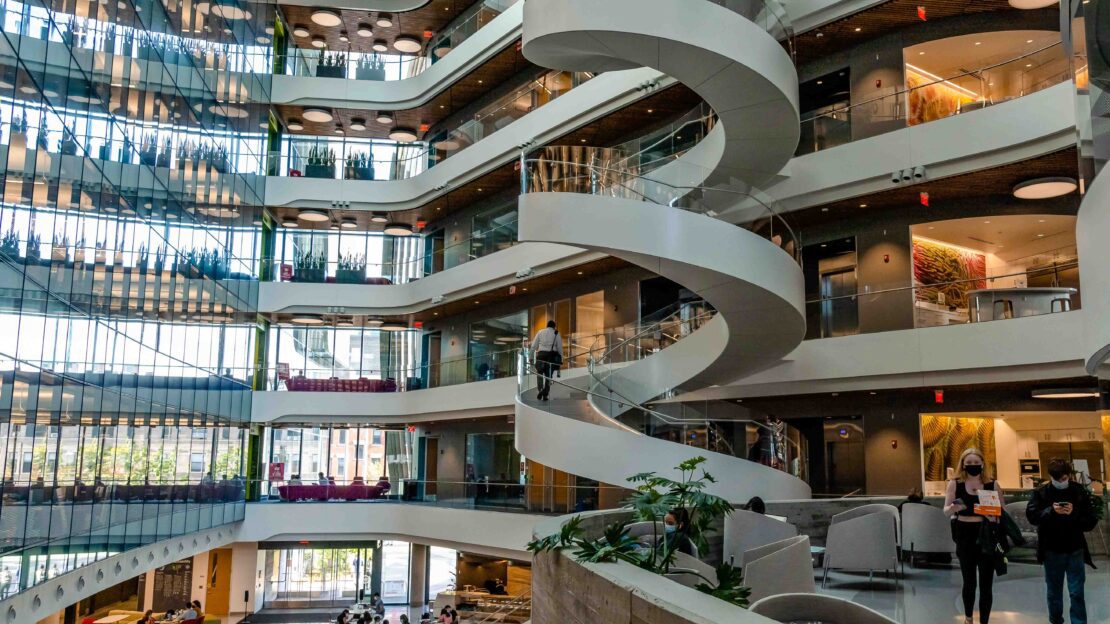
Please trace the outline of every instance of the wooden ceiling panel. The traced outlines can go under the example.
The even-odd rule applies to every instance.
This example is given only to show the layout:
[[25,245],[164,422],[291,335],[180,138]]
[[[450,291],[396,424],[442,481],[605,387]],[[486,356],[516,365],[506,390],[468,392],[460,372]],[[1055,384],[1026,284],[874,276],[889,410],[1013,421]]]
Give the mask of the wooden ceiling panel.
[[[472,4],[472,0],[431,0],[428,4],[414,11],[389,14],[393,24],[389,27],[380,27],[375,23],[381,12],[347,9],[339,10],[343,25],[335,27],[324,27],[312,22],[311,16],[316,7],[282,5],[281,10],[290,29],[298,25],[306,27],[310,34],[306,37],[296,37],[289,32],[294,46],[302,48],[312,48],[312,39],[316,36],[323,37],[330,51],[373,52],[371,45],[377,39],[385,39],[393,54],[393,43],[399,35],[413,36],[427,43],[430,38],[423,37],[425,33],[439,33]],[[372,26],[373,33],[372,37],[360,37],[357,33],[359,23],[366,23]],[[343,42],[338,38],[343,30],[348,33],[349,42]]]

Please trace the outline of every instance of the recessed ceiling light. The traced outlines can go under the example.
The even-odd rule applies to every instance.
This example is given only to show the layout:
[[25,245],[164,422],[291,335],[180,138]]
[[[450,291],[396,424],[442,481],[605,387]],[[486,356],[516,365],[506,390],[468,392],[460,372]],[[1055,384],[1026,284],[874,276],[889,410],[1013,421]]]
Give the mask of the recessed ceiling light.
[[326,39],[322,36],[317,35],[312,37],[311,44],[314,47],[323,49],[322,48],[326,47]]
[[1075,191],[1078,187],[1076,180],[1068,177],[1044,177],[1025,181],[1015,186],[1012,193],[1016,198],[1029,200],[1053,198],[1065,195]]
[[293,29],[293,34],[298,37],[307,37],[311,34],[308,28],[302,25],[295,25]]
[[353,327],[354,323],[352,319],[348,317],[342,317],[336,320],[336,326],[341,327]]
[[385,28],[389,28],[393,26],[393,22],[392,17],[389,13],[380,13],[375,23],[380,27]]
[[853,30],[856,32],[861,32],[862,30],[862,28],[861,27],[857,27]]
[[1026,41],[1027,44],[1031,44],[1035,41],[1032,39],[1030,39]]
[[821,212],[827,212],[830,210],[826,207],[822,207],[824,208],[821,208]]
[[826,248],[827,246],[827,244],[823,243],[819,246],[821,246],[821,248]]
[[413,233],[413,229],[410,225],[402,223],[388,223],[383,230],[385,234],[396,236],[411,236]]
[[314,209],[303,209],[298,214],[298,218],[310,222],[324,222],[329,220],[329,216],[325,211]]
[[647,113],[652,114],[654,113],[654,110],[652,109],[647,109]]
[[387,223],[389,218],[383,213],[373,213],[370,219],[371,222],[376,223]]
[[364,131],[366,128],[366,123],[365,119],[356,117],[357,118],[352,118],[350,126],[351,129],[357,131]]
[[981,45],[982,42],[978,41],[973,44],[977,46]]
[[819,80],[815,82],[818,85],[822,85],[823,83],[823,81]]
[[379,319],[369,319],[366,321],[366,325],[372,327],[381,327],[384,322]]
[[291,319],[292,323],[308,325],[320,325],[324,323],[324,319],[322,315],[316,314],[309,314],[300,313],[292,315]]
[[303,114],[303,116],[306,120],[319,123],[330,122],[334,119],[332,114],[329,110],[321,108],[305,108]]
[[858,207],[863,208],[867,208],[868,206],[868,204],[864,203],[862,203],[858,205],[860,206]]
[[287,129],[295,131],[300,131],[304,129],[303,124],[297,119],[290,119],[287,123]]
[[417,140],[418,136],[412,128],[398,126],[391,129],[388,136],[391,140],[404,143],[409,143]]
[[577,274],[579,275],[583,275],[583,272],[582,271],[578,271]]
[[1100,396],[1100,391],[1092,388],[1061,388],[1057,389],[1032,390],[1032,398],[1049,399],[1065,399],[1088,398],[1094,398]]
[[366,23],[359,23],[356,32],[360,37],[367,38],[371,37],[373,33],[371,25]]
[[925,55],[925,51],[921,51],[920,50],[919,55]]
[[1045,221],[1045,219],[1040,219],[1039,218],[1038,223],[1044,223]]
[[393,47],[398,51],[403,53],[412,54],[419,52],[422,48],[422,43],[418,38],[407,35],[401,35],[394,40]]
[[1029,64],[1026,64],[1026,67],[1029,68],[1033,66],[1030,62]]
[[261,35],[260,35],[256,37],[256,42],[260,44],[265,45],[270,43],[270,39],[268,37]]
[[383,39],[376,39],[372,45],[372,49],[377,52],[387,52],[389,48],[388,47],[388,43]]
[[337,224],[333,222],[328,229],[332,231],[337,231],[340,229],[338,224]]
[[342,24],[342,18],[339,12],[331,9],[325,9],[321,8],[313,11],[310,17],[311,21],[323,27],[335,27]]
[[984,224],[990,224],[991,222],[990,220],[986,220],[985,219]]
[[1036,237],[1043,237],[1046,235],[1042,233],[1040,233],[1036,235],[1038,236]]

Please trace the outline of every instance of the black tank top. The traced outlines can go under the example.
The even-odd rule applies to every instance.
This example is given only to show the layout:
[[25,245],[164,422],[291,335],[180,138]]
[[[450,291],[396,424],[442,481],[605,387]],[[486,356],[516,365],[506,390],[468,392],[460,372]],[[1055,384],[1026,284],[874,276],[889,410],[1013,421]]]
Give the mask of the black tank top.
[[[955,515],[964,516],[976,516],[973,510],[975,504],[979,503],[978,495],[969,493],[963,481],[957,481],[957,485],[955,499],[963,502],[966,507]],[[992,481],[984,484],[982,489],[994,491],[996,482]]]

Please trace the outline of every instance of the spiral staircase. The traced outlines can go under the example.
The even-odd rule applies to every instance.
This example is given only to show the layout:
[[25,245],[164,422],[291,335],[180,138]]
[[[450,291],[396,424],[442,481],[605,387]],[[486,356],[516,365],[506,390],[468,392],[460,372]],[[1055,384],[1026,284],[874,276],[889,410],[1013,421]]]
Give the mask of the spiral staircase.
[[789,28],[771,0],[528,0],[524,12],[523,53],[532,63],[558,69],[603,72],[649,67],[668,74],[697,92],[713,109],[717,122],[700,144],[650,169],[615,158],[603,164],[542,160],[524,162],[519,224],[520,240],[563,244],[616,256],[681,284],[708,302],[718,314],[683,339],[643,359],[554,388],[549,401],[538,401],[526,383],[516,402],[517,445],[521,453],[548,466],[602,482],[620,484],[631,474],[649,471],[664,473],[697,453],[707,457],[706,469],[718,479],[710,491],[735,502],[757,495],[771,501],[810,497],[807,483],[789,473],[739,457],[691,449],[683,444],[647,436],[621,423],[618,415],[679,387],[697,387],[726,382],[774,363],[799,345],[805,332],[802,271],[796,259],[799,244],[755,189],[778,174],[794,152],[799,136],[796,72],[788,50]]

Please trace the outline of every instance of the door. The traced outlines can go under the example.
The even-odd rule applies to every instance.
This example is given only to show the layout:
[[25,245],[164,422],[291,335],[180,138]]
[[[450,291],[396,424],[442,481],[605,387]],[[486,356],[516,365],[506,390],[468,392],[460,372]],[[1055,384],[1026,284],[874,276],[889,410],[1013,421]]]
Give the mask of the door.
[[208,572],[205,607],[207,612],[216,615],[225,615],[229,614],[230,592],[230,578],[232,570],[232,548],[221,548],[210,551],[208,561]]
[[424,494],[427,500],[435,500],[437,492],[438,466],[438,438],[425,438],[424,468],[425,482]]
[[437,331],[423,335],[423,352],[425,356],[425,363],[421,377],[424,388],[438,387],[440,382],[441,338],[441,333]]
[[857,283],[855,266],[821,274],[820,293],[822,302],[821,313],[822,337],[832,337],[858,334],[858,314],[856,301]]

